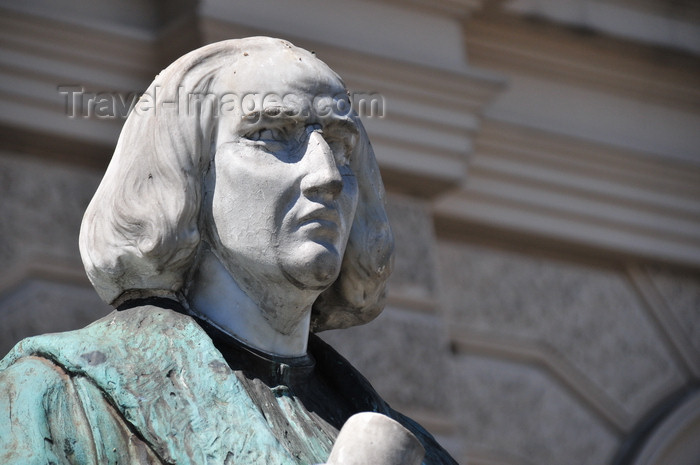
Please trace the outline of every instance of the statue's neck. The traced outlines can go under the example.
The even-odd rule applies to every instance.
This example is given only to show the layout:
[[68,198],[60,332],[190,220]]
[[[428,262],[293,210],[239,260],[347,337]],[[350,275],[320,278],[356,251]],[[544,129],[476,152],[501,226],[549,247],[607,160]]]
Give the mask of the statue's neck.
[[[274,299],[278,302],[283,301],[284,305],[263,311],[264,302],[256,300],[244,292],[221,262],[210,250],[203,248],[193,279],[186,296],[190,307],[197,315],[243,343],[257,350],[270,354],[285,357],[294,357],[306,354],[312,304],[316,297],[292,288],[288,289],[284,299]],[[283,292],[276,283],[273,292]],[[259,294],[269,293],[271,289],[264,289]]]

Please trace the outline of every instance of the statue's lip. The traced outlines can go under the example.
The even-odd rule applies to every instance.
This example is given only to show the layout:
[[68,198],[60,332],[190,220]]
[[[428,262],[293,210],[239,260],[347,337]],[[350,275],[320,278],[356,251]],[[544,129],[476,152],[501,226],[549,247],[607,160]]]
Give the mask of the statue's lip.
[[317,222],[326,225],[338,226],[340,220],[339,215],[336,209],[328,207],[323,207],[314,210],[301,216],[299,220],[300,227],[308,223]]

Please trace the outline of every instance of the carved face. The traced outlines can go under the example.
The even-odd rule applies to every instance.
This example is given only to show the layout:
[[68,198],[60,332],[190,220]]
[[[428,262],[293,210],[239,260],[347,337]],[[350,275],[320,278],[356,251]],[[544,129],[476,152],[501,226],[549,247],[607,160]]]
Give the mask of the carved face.
[[[209,240],[214,251],[241,288],[247,292],[274,292],[274,283],[285,279],[302,289],[325,289],[337,278],[357,205],[358,192],[357,181],[348,163],[359,132],[351,118],[328,109],[334,98],[347,101],[345,87],[333,72],[311,55],[289,50],[274,54],[250,67],[236,67],[236,72],[222,73],[220,88],[235,89],[241,104],[221,116],[218,124],[213,161],[206,178],[205,207]],[[250,58],[255,58],[255,51],[250,51]]]

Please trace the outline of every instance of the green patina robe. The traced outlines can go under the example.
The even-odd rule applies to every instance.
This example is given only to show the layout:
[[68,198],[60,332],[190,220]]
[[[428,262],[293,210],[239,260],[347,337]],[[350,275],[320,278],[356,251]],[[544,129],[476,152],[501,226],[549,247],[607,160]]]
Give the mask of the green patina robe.
[[254,361],[257,357],[229,344],[215,333],[212,338],[193,318],[168,309],[152,306],[142,306],[111,314],[80,330],[24,339],[0,363],[0,463],[7,465],[88,464],[161,464],[292,465],[324,463],[340,426],[353,412],[375,411],[389,415],[411,430],[426,447],[426,465],[457,465],[421,426],[391,409],[352,366],[318,338],[311,336],[309,348],[310,356],[296,366],[274,361]]

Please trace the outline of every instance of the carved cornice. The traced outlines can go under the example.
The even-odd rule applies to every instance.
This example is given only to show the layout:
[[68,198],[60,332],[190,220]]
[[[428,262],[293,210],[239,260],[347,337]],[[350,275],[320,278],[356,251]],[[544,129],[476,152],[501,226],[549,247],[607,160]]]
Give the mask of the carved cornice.
[[80,262],[76,260],[71,260],[49,256],[45,254],[31,254],[22,257],[0,275],[0,296],[4,297],[14,289],[19,287],[22,283],[30,279],[44,279],[50,281],[84,286],[89,288],[91,285]]
[[510,74],[523,74],[602,91],[686,110],[696,111],[700,110],[700,60],[695,57],[682,53],[591,33],[585,33],[571,28],[525,18],[489,9],[482,14],[475,14],[464,26],[466,47],[470,64]]
[[647,308],[649,313],[657,324],[665,342],[672,352],[681,367],[692,377],[700,380],[700,354],[693,347],[692,341],[688,340],[683,330],[682,323],[676,319],[673,312],[669,309],[668,304],[660,294],[654,282],[644,270],[639,267],[633,266],[626,269],[628,277]]
[[381,0],[386,3],[394,3],[400,5],[417,8],[427,12],[446,14],[455,17],[465,17],[474,11],[481,8],[485,0]]
[[[66,96],[59,93],[58,87],[65,85],[80,85],[88,92],[116,92],[126,94],[143,91],[153,77],[171,58],[189,50],[198,37],[191,20],[176,21],[152,34],[141,34],[125,28],[103,28],[88,22],[67,22],[13,9],[1,8],[0,20],[0,123],[3,133],[16,133],[11,142],[14,149],[26,151],[37,145],[50,146],[56,141],[70,140],[74,149],[84,143],[93,146],[113,148],[124,120],[120,118],[67,118],[66,113]],[[46,140],[40,143],[36,139]]]
[[647,12],[653,14],[675,18],[695,21],[700,19],[700,4],[694,0],[606,0],[607,3],[616,4],[620,6],[624,6]]
[[580,402],[593,412],[601,419],[616,433],[621,433],[630,429],[635,424],[632,415],[576,368],[552,347],[542,342],[534,342],[523,340],[516,340],[510,336],[506,338],[491,334],[484,334],[453,327],[451,331],[451,339],[455,353],[474,354],[505,359],[534,366],[544,370],[578,398]]
[[110,120],[68,119],[65,114],[65,97],[58,92],[58,86],[79,84],[100,91],[140,89],[147,74],[144,66],[152,57],[143,41],[65,24],[39,17],[7,10],[3,10],[0,20],[0,35],[2,42],[0,58],[0,110],[2,126],[23,128],[96,142],[115,141],[123,121]]
[[700,262],[700,166],[657,159],[648,155],[541,131],[488,120],[482,128],[470,166],[469,178],[460,189],[438,200],[435,207],[436,229],[438,236],[471,239],[476,234],[523,246],[536,245],[551,249],[559,248],[570,254],[576,252],[612,259],[660,261],[698,268]]

